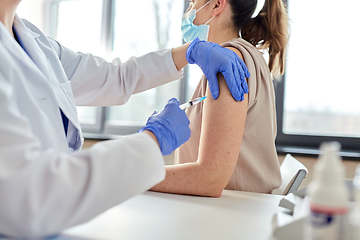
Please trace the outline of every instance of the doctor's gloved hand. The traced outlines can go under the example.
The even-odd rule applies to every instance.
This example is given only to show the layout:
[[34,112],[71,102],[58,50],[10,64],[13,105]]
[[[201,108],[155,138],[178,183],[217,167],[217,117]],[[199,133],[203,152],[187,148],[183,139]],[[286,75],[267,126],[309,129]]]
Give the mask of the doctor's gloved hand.
[[186,58],[189,64],[197,64],[201,68],[207,79],[209,84],[209,88],[213,98],[217,99],[219,95],[219,86],[217,76],[219,72],[223,74],[229,89],[233,97],[236,101],[240,101],[244,100],[244,94],[248,94],[248,86],[245,78],[251,77],[245,64],[239,56],[234,52],[228,49],[222,47],[217,44],[200,40],[197,38],[191,42],[186,52]]
[[189,126],[190,122],[184,111],[179,108],[179,102],[176,98],[171,98],[168,102],[163,111],[159,113],[155,112],[149,117],[145,126],[138,131],[141,132],[147,130],[151,131],[156,137],[158,141],[161,151],[163,155],[169,155],[177,148],[189,139],[191,132]]

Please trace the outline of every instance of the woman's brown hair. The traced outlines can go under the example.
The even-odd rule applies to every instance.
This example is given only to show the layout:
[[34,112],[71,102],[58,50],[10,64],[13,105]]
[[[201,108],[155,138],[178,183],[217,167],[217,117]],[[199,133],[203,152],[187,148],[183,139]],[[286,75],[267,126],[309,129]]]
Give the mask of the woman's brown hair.
[[250,18],[255,10],[257,4],[257,0],[229,0],[230,5],[233,13],[232,19],[235,28],[241,30],[241,37],[259,49],[268,49],[269,53],[269,63],[268,65],[270,70],[274,76],[284,73],[285,67],[285,62],[286,48],[289,36],[288,23],[288,19],[287,12],[283,0],[265,0],[264,6],[256,18]]

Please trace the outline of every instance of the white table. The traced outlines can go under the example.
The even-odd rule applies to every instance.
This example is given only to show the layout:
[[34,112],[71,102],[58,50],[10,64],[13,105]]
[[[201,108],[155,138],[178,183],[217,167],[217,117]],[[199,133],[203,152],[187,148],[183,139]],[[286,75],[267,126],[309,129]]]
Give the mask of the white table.
[[134,239],[140,239],[173,240],[177,239],[186,240],[194,239],[201,240],[221,239],[228,240],[233,239],[256,240],[265,240],[272,239],[272,235],[271,220],[273,216],[279,209],[278,204],[283,196],[232,191],[224,190],[223,195],[219,198],[213,198],[179,195],[168,194],[153,192],[146,192],[110,209],[104,213],[87,223],[68,229],[55,239],[103,239],[107,240]]

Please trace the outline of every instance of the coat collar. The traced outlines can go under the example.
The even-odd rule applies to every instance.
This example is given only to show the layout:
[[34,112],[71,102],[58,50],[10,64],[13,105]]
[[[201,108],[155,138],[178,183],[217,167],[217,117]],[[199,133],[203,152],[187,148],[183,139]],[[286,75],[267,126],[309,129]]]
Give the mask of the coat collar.
[[16,15],[14,19],[14,24],[13,26],[15,30],[20,42],[21,42],[22,46],[28,55],[33,61],[35,64],[40,70],[46,79],[50,79],[49,71],[49,67],[47,61],[47,59],[45,55],[41,50],[35,40],[35,39],[39,37],[40,35],[32,31],[28,28],[26,26],[20,18]]
[[29,28],[27,28],[29,32],[30,36],[31,36],[35,39],[40,37],[40,35],[36,33]]
[[[35,63],[29,57],[11,35],[5,27],[1,21],[0,22],[0,39],[2,43],[7,49],[12,50],[10,51],[9,51],[13,56],[15,58],[27,65],[32,65]],[[22,27],[19,28],[21,29],[16,29],[19,35],[22,35],[22,40],[26,40],[25,39],[30,37],[31,36],[31,40],[34,41],[34,37],[30,33],[29,31],[23,31]],[[35,69],[36,73],[38,74],[42,74],[40,70],[41,69]],[[17,14],[15,18],[16,20],[17,18]],[[17,19],[16,22],[18,22]],[[15,25],[15,20],[14,23]]]
[[20,32],[24,35],[27,35],[28,37],[33,38],[35,39],[40,37],[40,34],[37,33],[32,30],[26,26],[20,18],[19,18],[17,14],[16,13],[14,20],[14,26],[17,31],[22,31]]

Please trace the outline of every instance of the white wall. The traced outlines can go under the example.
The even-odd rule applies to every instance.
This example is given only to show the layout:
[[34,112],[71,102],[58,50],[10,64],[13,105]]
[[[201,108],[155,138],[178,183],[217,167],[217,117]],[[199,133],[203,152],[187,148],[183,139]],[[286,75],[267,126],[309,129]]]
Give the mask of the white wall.
[[17,12],[20,18],[24,18],[30,21],[42,31],[44,31],[44,23],[43,19],[44,15],[44,2],[47,0],[22,0],[18,7]]

